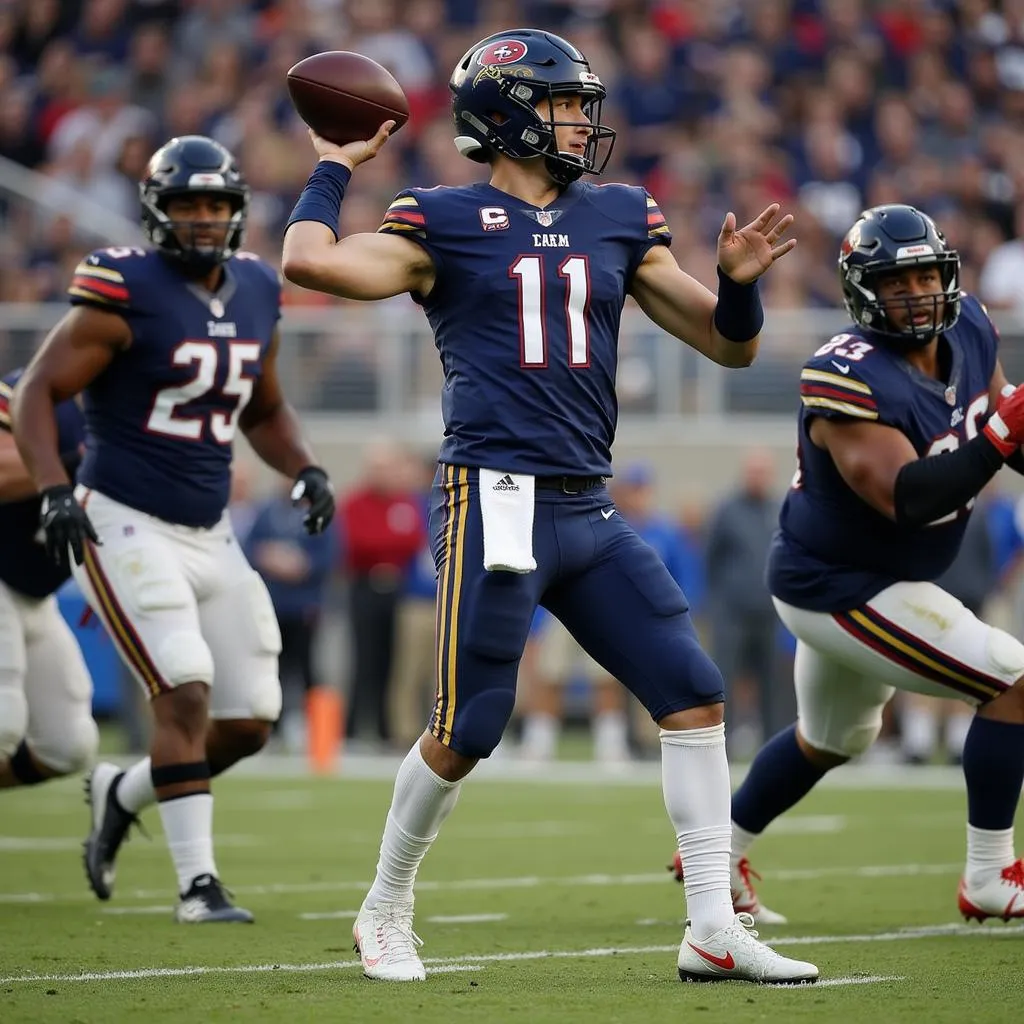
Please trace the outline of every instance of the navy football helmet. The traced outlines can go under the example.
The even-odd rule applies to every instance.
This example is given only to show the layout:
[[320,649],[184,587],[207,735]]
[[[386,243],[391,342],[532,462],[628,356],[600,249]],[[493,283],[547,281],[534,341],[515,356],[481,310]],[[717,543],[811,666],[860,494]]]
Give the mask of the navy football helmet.
[[[157,249],[180,263],[188,274],[198,276],[207,274],[237,252],[243,241],[250,198],[250,191],[230,152],[219,143],[207,137],[192,135],[172,138],[151,157],[145,176],[139,186],[142,209],[142,225],[145,235]],[[222,195],[230,200],[232,211],[223,244],[219,246],[197,245],[194,240],[195,223],[172,222],[165,211],[168,199],[190,193]],[[193,241],[186,243],[178,236],[186,234],[187,229],[191,229]]]
[[[615,131],[601,123],[601,109],[607,91],[583,54],[565,39],[542,30],[514,29],[479,40],[458,62],[450,80],[456,134],[455,143],[461,154],[479,162],[489,162],[496,152],[518,160],[544,156],[546,167],[557,184],[568,185],[585,173],[600,174],[606,165],[615,139]],[[555,128],[561,125],[576,126],[576,122],[555,120],[553,98],[559,95],[580,95],[592,128],[583,154],[557,151]],[[539,115],[535,107],[547,99],[547,117]]]
[[[958,252],[950,247],[944,236],[930,217],[911,205],[889,204],[868,209],[861,214],[842,242],[838,263],[846,309],[855,323],[903,349],[920,347],[955,324],[960,316],[961,298],[959,279],[960,260]],[[877,294],[877,283],[880,276],[909,266],[922,264],[938,266],[943,291],[932,300],[937,315],[939,301],[944,299],[944,312],[940,322],[936,314],[928,325],[915,326],[911,321],[903,330],[893,327]],[[919,312],[924,300],[907,298],[907,307]]]

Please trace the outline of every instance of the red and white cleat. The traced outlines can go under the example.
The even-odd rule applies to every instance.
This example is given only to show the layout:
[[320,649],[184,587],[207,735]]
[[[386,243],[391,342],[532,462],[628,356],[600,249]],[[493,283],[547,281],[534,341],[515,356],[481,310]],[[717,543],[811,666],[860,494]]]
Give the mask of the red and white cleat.
[[999,918],[1005,921],[1024,918],[1024,857],[998,872],[991,875],[979,883],[975,881],[969,883],[966,877],[961,878],[958,893],[958,902],[960,911],[966,920],[976,919],[980,922],[990,918]]
[[677,960],[679,978],[685,982],[710,982],[726,980],[746,981],[761,984],[805,984],[817,981],[819,974],[818,968],[811,963],[787,958],[757,940],[757,932],[753,930],[753,921],[748,914],[738,914],[732,923],[699,942],[694,939],[688,921]]
[[356,949],[360,955],[364,975],[369,979],[404,982],[425,980],[425,970],[418,953],[418,947],[423,944],[413,930],[413,902],[392,904],[380,903],[371,909],[361,908],[353,926],[353,937]]
[[[752,879],[760,880],[761,876],[753,870],[747,858],[743,857],[731,863],[731,883],[733,906],[737,914],[743,913],[750,914],[757,925],[783,925],[788,923],[788,918],[762,905],[753,886]],[[666,867],[680,883],[684,881],[684,871],[679,851],[675,851],[672,862]]]

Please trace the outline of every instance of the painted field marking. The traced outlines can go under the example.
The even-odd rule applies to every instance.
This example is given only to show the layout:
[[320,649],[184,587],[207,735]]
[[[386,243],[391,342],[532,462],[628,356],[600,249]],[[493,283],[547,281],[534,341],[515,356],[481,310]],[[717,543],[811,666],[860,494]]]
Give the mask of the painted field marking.
[[[65,853],[71,851],[80,851],[82,847],[82,837],[25,837],[0,835],[0,853]],[[216,836],[217,847],[237,847],[242,848],[266,845],[266,838],[258,836],[239,834],[225,834]],[[143,854],[157,852],[164,856],[166,849],[166,845],[161,836],[157,841],[148,845],[139,844],[138,851]]]
[[[904,981],[907,977],[896,975],[864,975],[821,979],[813,985],[794,986],[801,989],[811,989],[823,987],[831,987],[872,984]],[[773,989],[779,989],[783,986],[767,986]]]
[[298,914],[299,918],[303,920],[334,920],[343,919],[354,920],[358,915],[358,910],[341,910],[329,912],[309,912]]
[[[73,974],[35,974],[0,977],[0,984],[44,982],[118,981],[220,974],[244,974],[280,971],[296,973],[354,969],[362,966],[358,960],[299,964],[259,964],[224,966],[189,966],[173,968],[154,968]],[[986,927],[950,924],[899,930],[895,932],[822,936],[789,936],[772,939],[772,946],[797,945],[831,945],[918,940],[937,937],[1014,938],[1024,934],[1024,926]],[[448,969],[464,969],[466,965],[558,959],[582,959],[614,956],[659,954],[677,952],[678,944],[626,947],[601,947],[584,950],[544,950],[461,956],[448,958],[424,958],[423,963],[436,971]],[[834,984],[850,984],[869,983],[858,976],[822,980]],[[873,981],[899,980],[895,977],[868,976]]]
[[425,918],[429,923],[442,924],[464,924],[498,922],[506,920],[510,916],[506,913],[482,913],[480,914],[446,915],[436,915]]
[[100,908],[100,912],[105,915],[121,916],[136,915],[141,915],[172,914],[174,909],[171,905],[145,905],[144,906],[126,907],[104,907]]
[[[444,881],[417,881],[417,892],[434,892],[519,889],[551,887],[596,887],[665,884],[668,879],[667,872],[660,872],[621,875],[601,874],[556,877],[524,876],[505,878],[485,878]],[[770,881],[801,881],[840,876],[867,878],[957,875],[962,871],[962,863],[950,864],[908,864],[855,866],[834,866],[804,869],[782,869],[770,871]],[[232,886],[232,892],[241,895],[294,895],[367,890],[371,884],[369,880],[309,882]],[[43,892],[0,893],[0,903],[92,902],[94,898],[90,892],[76,891],[63,893]],[[116,893],[119,899],[151,900],[168,898],[168,889],[137,889]]]

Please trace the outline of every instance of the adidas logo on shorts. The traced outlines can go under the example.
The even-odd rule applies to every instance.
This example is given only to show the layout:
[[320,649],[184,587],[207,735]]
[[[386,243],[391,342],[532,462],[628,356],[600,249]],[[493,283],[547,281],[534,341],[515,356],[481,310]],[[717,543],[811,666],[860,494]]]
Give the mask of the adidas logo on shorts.
[[509,474],[508,473],[493,485],[492,490],[497,491],[513,491],[518,492],[520,489],[519,485],[513,480]]

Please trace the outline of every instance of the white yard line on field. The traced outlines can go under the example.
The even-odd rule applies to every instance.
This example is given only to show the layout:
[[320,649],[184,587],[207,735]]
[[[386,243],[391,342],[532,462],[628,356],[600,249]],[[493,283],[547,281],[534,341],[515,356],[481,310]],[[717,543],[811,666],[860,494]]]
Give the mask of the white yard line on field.
[[[463,841],[504,842],[542,838],[561,838],[581,836],[603,837],[610,831],[598,821],[567,822],[562,820],[536,820],[532,821],[510,821],[487,825],[452,825],[446,831],[446,835]],[[29,837],[0,835],[0,854],[63,853],[80,850],[82,843],[82,835]],[[847,819],[840,815],[796,815],[782,818],[771,825],[772,835],[837,833],[846,829]],[[249,847],[270,845],[269,837],[225,834],[216,836],[217,847]],[[380,841],[380,830],[345,830],[337,840],[346,845],[363,844],[377,846]],[[646,834],[663,834],[666,830],[665,820],[660,816],[644,820],[638,827]],[[163,836],[158,834],[153,843],[138,845],[143,852],[164,852],[166,848]],[[233,801],[232,810],[238,810],[238,803]]]
[[[81,850],[83,841],[81,835],[73,837],[27,837],[0,835],[0,853],[62,853]],[[226,834],[216,836],[217,847],[250,847],[266,845],[266,838],[254,835]],[[166,850],[166,846],[161,837],[157,842],[149,845],[138,844],[138,850],[143,853],[159,852],[162,856]]]
[[[556,887],[602,887],[663,884],[668,880],[667,873],[661,872],[619,875],[609,874],[593,874],[557,877],[526,876],[417,882],[417,892],[435,892]],[[962,871],[962,863],[942,864],[903,864],[855,866],[833,866],[803,869],[782,869],[769,873],[771,881],[802,881],[833,877],[873,878],[954,875]],[[370,880],[340,880],[334,881],[232,886],[232,891],[239,895],[287,895],[353,891],[362,892],[370,887]],[[78,902],[91,901],[95,898],[88,892],[77,891],[64,893],[42,892],[0,893],[0,903]],[[117,892],[117,898],[140,900],[166,899],[171,893],[166,889],[141,889]]]
[[[811,986],[796,986],[801,989],[873,984],[891,982],[897,982],[906,980],[905,976],[893,975],[864,975],[822,979]],[[782,989],[782,986],[769,986],[774,990]]]
[[[279,971],[298,973],[359,968],[359,960],[299,964],[252,964],[248,965],[164,967],[74,974],[35,974],[0,977],[0,985],[21,982],[68,982],[141,980],[153,978],[182,977],[211,974],[243,974]],[[797,945],[836,945],[854,943],[909,941],[948,936],[992,939],[1020,937],[1024,932],[1024,926],[985,927],[950,924],[937,926],[904,929],[897,932],[822,936],[790,936],[773,939],[772,946]],[[627,947],[602,947],[583,950],[543,950],[460,956],[448,958],[425,958],[423,963],[436,972],[492,963],[518,962],[554,959],[584,959],[615,956],[676,953],[678,947],[674,944]],[[900,980],[893,976],[852,977],[823,980],[834,985]]]
[[507,920],[509,915],[505,913],[482,913],[480,914],[444,915],[430,916],[426,918],[427,922],[438,924],[464,924],[497,922]]

